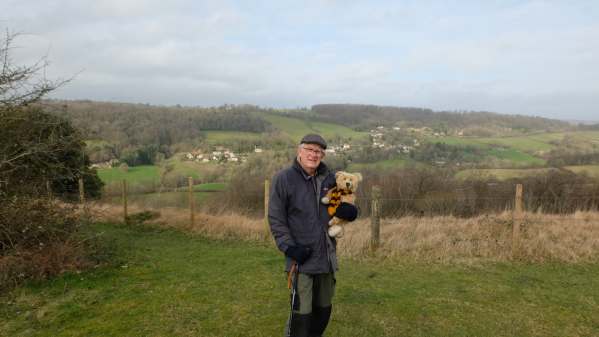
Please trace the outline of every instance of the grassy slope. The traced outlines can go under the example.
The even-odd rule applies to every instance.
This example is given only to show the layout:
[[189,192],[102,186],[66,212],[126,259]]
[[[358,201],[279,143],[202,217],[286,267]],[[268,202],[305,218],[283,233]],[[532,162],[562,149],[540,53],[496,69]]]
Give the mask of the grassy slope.
[[158,166],[150,165],[144,165],[140,166],[130,167],[125,172],[119,168],[114,168],[98,169],[98,174],[101,180],[106,183],[116,182],[121,181],[124,179],[131,183],[139,183],[155,181],[159,181],[159,171]]
[[221,145],[225,142],[233,139],[245,141],[256,141],[263,137],[261,133],[246,132],[238,131],[204,131],[203,133],[205,134],[207,142],[212,145]]
[[[116,258],[120,261],[114,266],[100,268],[80,274],[69,274],[45,283],[29,285],[15,290],[0,301],[0,336],[277,336],[282,334],[282,325],[287,316],[287,294],[285,278],[281,271],[282,257],[272,246],[231,241],[213,241],[170,230],[124,228],[111,225],[95,225],[94,230],[102,232],[104,240],[112,242],[117,249]],[[490,264],[474,266],[417,265],[392,262],[352,262],[342,259],[342,269],[337,276],[337,288],[333,317],[328,332],[329,336],[428,336],[592,336],[599,330],[599,265],[552,265]]]
[[316,122],[310,123],[299,119],[273,114],[263,114],[263,117],[275,126],[279,130],[283,133],[288,135],[292,139],[296,141],[306,134],[311,133],[318,133],[327,139],[331,139],[337,136],[350,137],[353,139],[357,139],[366,137],[369,135],[364,132],[357,132],[349,128],[340,125]]

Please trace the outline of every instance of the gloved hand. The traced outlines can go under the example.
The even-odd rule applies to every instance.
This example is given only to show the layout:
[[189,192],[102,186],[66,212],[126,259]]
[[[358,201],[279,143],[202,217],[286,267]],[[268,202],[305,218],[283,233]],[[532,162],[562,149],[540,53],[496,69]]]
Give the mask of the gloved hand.
[[307,261],[310,256],[312,252],[310,248],[297,245],[299,246],[289,246],[285,252],[286,255],[294,260],[300,265]]
[[341,202],[337,208],[335,214],[335,216],[341,219],[349,221],[353,221],[357,218],[358,214],[358,210],[356,206],[352,204],[345,202]]

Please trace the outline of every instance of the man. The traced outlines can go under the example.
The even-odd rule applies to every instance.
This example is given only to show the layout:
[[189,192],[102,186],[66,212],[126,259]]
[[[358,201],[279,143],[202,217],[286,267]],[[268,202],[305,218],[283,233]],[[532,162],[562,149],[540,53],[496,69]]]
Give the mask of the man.
[[[330,317],[336,280],[334,274],[337,269],[336,241],[327,234],[328,222],[330,218],[326,206],[319,201],[331,187],[335,186],[335,176],[322,161],[328,143],[319,135],[309,134],[302,138],[297,150],[297,156],[291,166],[279,172],[274,176],[270,196],[268,215],[270,227],[277,246],[286,256],[286,272],[297,271],[293,286],[298,295],[292,301],[293,305],[291,317],[286,328],[291,337],[313,337],[322,336]],[[354,220],[357,215],[357,209],[352,205],[346,204],[338,208],[337,216],[347,220]]]

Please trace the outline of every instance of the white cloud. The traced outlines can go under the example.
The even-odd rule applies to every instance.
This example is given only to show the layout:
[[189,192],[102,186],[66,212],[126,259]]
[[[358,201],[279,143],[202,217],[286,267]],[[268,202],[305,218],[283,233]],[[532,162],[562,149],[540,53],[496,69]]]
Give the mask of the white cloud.
[[379,2],[341,1],[272,2],[119,0],[83,2],[73,0],[35,1],[9,1],[0,2],[0,13],[10,13],[9,17],[0,16],[0,23],[12,30],[28,33],[20,38],[16,58],[26,64],[46,54],[52,62],[48,75],[67,78],[79,73],[74,81],[54,94],[66,98],[114,99],[167,104],[175,103],[205,105],[228,103],[252,103],[270,106],[293,106],[329,102],[353,102],[433,107],[437,109],[476,109],[512,113],[532,113],[556,117],[576,113],[582,118],[598,113],[598,104],[592,97],[599,94],[599,27],[599,5],[587,0],[571,4],[544,1],[496,2],[459,2],[452,6],[437,2]]

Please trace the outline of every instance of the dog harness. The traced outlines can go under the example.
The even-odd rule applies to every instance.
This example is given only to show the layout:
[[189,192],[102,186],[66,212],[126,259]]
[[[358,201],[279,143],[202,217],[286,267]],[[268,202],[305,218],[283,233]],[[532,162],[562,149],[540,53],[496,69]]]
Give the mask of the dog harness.
[[337,209],[341,202],[341,197],[345,195],[350,195],[353,193],[351,190],[345,189],[339,189],[338,187],[334,187],[330,192],[330,197],[328,209],[328,214],[331,216],[335,215]]

